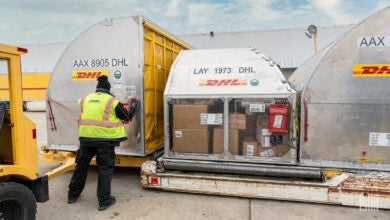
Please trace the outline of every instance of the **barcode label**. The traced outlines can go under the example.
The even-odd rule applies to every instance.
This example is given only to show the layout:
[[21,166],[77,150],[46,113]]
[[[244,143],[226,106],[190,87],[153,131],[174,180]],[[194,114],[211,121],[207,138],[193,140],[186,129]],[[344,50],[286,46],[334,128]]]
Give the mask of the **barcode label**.
[[247,145],[247,156],[253,156],[254,154],[254,145]]
[[370,132],[369,139],[369,145],[372,146],[390,146],[390,133],[378,133]]
[[249,109],[250,112],[265,112],[265,104],[250,104]]
[[170,186],[169,185],[169,183],[168,178],[166,178],[162,177],[161,180],[161,186],[166,187]]
[[223,118],[222,114],[215,114],[201,113],[201,119],[200,124],[203,125],[222,125],[223,119]]
[[269,150],[264,151],[260,153],[260,156],[265,157],[272,157],[274,154],[273,149],[269,149]]
[[175,131],[175,137],[178,138],[182,138],[183,137],[182,132],[183,131]]
[[275,115],[275,117],[273,125],[274,128],[281,128],[283,117],[282,115]]

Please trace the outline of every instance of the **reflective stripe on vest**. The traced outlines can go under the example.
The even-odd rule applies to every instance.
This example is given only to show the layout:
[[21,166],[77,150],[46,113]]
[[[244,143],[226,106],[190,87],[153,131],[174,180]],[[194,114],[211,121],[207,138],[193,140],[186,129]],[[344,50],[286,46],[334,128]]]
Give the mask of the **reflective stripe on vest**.
[[98,125],[96,126],[111,127],[118,127],[124,125],[120,122],[116,123],[117,122],[107,122],[91,120],[81,120],[80,123],[80,125],[91,125],[95,126]]
[[110,112],[112,105],[115,99],[116,98],[112,97],[107,101],[106,106],[104,110],[104,114],[103,115],[102,120],[109,120]]

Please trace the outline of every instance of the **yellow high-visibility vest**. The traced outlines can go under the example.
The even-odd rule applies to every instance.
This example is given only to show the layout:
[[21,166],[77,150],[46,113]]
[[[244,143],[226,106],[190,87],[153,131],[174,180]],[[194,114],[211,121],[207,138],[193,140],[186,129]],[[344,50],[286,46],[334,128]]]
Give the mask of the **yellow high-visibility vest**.
[[78,100],[78,104],[81,109],[81,113],[79,125],[79,137],[95,138],[114,139],[122,138],[127,136],[124,126],[120,119],[116,116],[115,112],[115,108],[120,100],[108,94],[99,92],[97,93],[92,93],[88,95],[84,98]]

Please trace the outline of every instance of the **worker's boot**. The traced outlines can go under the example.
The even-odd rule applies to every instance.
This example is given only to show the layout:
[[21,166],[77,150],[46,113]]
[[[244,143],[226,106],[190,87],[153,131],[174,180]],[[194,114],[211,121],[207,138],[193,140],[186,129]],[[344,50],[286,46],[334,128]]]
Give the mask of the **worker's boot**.
[[98,211],[99,209],[99,211],[103,211],[107,209],[108,207],[112,205],[116,202],[116,198],[114,196],[110,196],[112,197],[107,201],[103,203],[99,203]]
[[68,194],[68,198],[67,202],[68,204],[72,204],[76,202],[78,198],[78,196],[76,197],[69,195]]

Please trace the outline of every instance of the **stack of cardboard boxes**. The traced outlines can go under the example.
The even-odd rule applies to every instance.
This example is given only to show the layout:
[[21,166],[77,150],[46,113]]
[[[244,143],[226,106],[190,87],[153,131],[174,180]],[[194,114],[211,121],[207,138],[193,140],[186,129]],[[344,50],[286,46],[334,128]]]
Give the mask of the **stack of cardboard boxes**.
[[201,125],[201,114],[208,112],[208,105],[174,105],[173,108],[173,152],[190,153],[203,153],[207,154],[209,149],[208,132],[208,125]]
[[[173,146],[172,151],[183,153],[220,154],[224,152],[224,131],[222,122],[223,114],[219,114],[209,113],[208,105],[201,104],[195,105],[173,105],[173,130],[172,134]],[[275,157],[282,156],[289,151],[288,134],[276,133],[271,133],[265,125],[261,127],[257,126],[256,137],[240,137],[240,130],[244,130],[248,129],[247,118],[245,114],[235,114],[231,113],[229,116],[229,141],[228,139],[229,152],[234,155],[240,155],[258,157]],[[218,123],[203,123],[204,119],[209,119],[214,115],[219,115],[220,118]],[[275,137],[280,139],[277,144],[273,143]],[[248,134],[248,132],[241,132],[241,135]],[[209,144],[209,140],[212,141],[212,145]]]
[[258,138],[259,145],[258,152],[259,156],[264,157],[280,157],[282,156],[289,151],[290,148],[289,143],[289,134],[277,133],[268,132],[270,131],[267,129],[261,129]]
[[[240,152],[239,147],[240,145],[239,130],[246,129],[246,118],[245,114],[229,114],[229,137],[228,144],[230,153],[234,155],[238,155]],[[214,128],[213,131],[213,153],[215,154],[219,154],[223,152],[224,144],[224,135],[223,128]]]
[[262,128],[257,130],[257,138],[259,143],[259,147],[258,152],[259,156],[264,157],[273,157],[277,156],[277,147],[272,145],[271,142],[271,137],[272,133],[271,132],[270,133],[268,128]]

